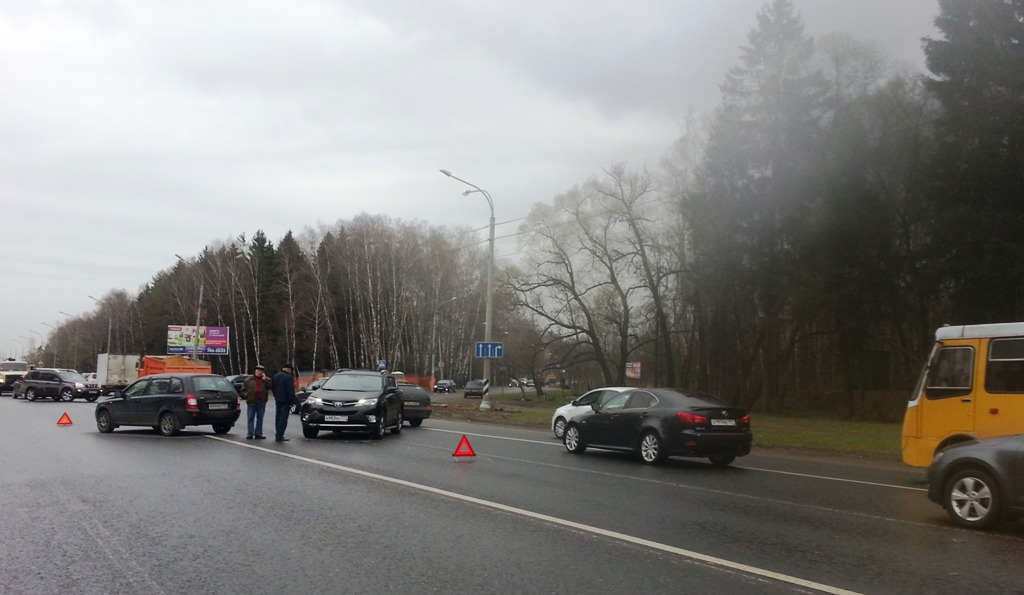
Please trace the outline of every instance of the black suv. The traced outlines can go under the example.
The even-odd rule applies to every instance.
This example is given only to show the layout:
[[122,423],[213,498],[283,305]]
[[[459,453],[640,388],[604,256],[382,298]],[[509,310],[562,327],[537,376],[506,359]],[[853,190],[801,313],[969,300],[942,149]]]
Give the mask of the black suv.
[[184,426],[212,425],[215,434],[227,434],[240,416],[240,398],[234,387],[225,377],[211,374],[182,373],[178,374],[157,374],[141,378],[122,390],[114,391],[112,397],[97,403],[95,414],[98,430],[103,433],[109,433],[119,426],[149,426],[166,436],[176,435]]
[[97,401],[101,391],[98,383],[88,381],[76,371],[50,368],[39,368],[28,371],[22,379],[17,392],[18,396],[22,396],[30,401],[35,401],[40,398],[50,398],[55,401],[61,401],[70,402],[80,397],[90,402]]
[[401,432],[403,420],[402,393],[393,375],[366,370],[345,370],[336,373],[326,380],[320,388],[308,396],[301,406],[299,411],[304,437],[316,438],[320,430],[330,430],[335,432],[356,431],[370,432],[374,440],[382,439],[389,429],[394,435]]

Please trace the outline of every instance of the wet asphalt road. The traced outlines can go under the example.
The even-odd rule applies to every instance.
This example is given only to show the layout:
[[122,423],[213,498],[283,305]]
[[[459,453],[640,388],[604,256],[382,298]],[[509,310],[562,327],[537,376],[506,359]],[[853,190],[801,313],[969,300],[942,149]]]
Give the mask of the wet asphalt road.
[[[547,433],[435,420],[377,442],[354,436],[304,440],[293,415],[286,443],[244,441],[244,430],[217,438],[205,427],[168,439],[148,429],[120,429],[108,436],[96,432],[90,404],[16,401],[0,396],[0,593],[338,593],[394,592],[409,593],[750,593],[842,591],[873,593],[1019,592],[1024,586],[1024,522],[989,533],[957,529],[924,494],[923,472],[892,464],[834,461],[756,453],[723,470],[680,458],[660,467],[645,467],[629,456],[590,450],[579,456],[570,455]],[[451,456],[464,433],[478,456],[457,460]],[[69,428],[55,425],[65,410],[74,422]]]

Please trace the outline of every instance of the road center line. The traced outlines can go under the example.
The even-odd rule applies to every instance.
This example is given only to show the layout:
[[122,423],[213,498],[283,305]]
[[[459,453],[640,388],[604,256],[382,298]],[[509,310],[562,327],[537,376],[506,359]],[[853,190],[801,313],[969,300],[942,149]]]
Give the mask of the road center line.
[[229,445],[250,449],[368,478],[403,486],[408,488],[505,512],[637,545],[761,577],[833,594],[855,595],[855,592],[744,564],[612,531],[495,502],[362,470],[254,445],[246,444],[222,437],[206,435],[210,439],[219,441]]

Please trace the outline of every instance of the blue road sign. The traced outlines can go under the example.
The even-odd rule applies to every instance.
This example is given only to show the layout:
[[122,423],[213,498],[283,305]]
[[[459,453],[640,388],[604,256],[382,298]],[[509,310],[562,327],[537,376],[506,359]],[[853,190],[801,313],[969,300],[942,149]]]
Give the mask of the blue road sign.
[[490,359],[503,358],[504,346],[502,342],[476,342],[476,358],[488,358]]

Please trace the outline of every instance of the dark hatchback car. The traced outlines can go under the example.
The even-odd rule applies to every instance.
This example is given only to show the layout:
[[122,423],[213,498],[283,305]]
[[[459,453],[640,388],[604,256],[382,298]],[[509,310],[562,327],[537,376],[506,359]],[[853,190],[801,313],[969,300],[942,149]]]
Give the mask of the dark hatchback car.
[[90,402],[96,401],[100,395],[100,385],[94,382],[90,382],[80,374],[73,370],[46,368],[37,368],[26,373],[17,387],[14,394],[15,398],[22,397],[30,401],[35,401],[40,398],[49,398],[55,401],[62,401],[69,402],[81,397]]
[[300,416],[304,437],[316,438],[322,429],[337,432],[355,431],[369,432],[375,440],[382,439],[389,429],[394,435],[401,432],[403,420],[403,396],[393,375],[366,370],[344,370],[336,373],[326,380],[318,390],[308,396],[300,408]]
[[953,445],[937,453],[928,470],[928,498],[945,508],[952,520],[961,526],[980,529],[990,527],[1000,522],[1024,516],[1024,435],[1013,436],[966,442]]
[[128,386],[123,390],[114,391],[111,397],[97,403],[95,414],[98,430],[103,433],[109,433],[120,426],[149,426],[166,436],[176,435],[185,426],[211,425],[216,434],[227,434],[240,416],[240,397],[228,380],[222,375],[183,373],[179,374],[160,374],[143,377]]
[[565,429],[564,443],[569,453],[580,454],[590,447],[604,449],[636,452],[644,463],[656,464],[671,456],[706,457],[715,465],[722,466],[732,463],[736,457],[749,454],[752,442],[749,416],[745,409],[727,406],[711,395],[700,392],[683,392],[667,389],[633,389],[614,396],[604,404],[571,419]]
[[432,405],[431,394],[422,388],[414,384],[408,383],[399,383],[399,387],[402,393],[403,401],[403,417],[411,426],[416,427],[421,426],[424,420],[430,417],[432,410]]

